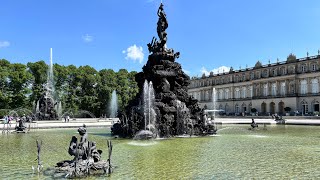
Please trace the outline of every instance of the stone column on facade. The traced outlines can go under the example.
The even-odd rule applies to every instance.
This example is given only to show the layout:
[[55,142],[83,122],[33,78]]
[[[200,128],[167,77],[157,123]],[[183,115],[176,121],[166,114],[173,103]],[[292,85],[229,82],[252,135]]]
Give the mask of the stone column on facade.
[[285,81],[285,86],[284,90],[285,92],[284,91],[285,97],[286,97],[289,92],[289,82],[287,78]]
[[276,90],[275,94],[277,97],[280,93],[280,88],[279,90],[280,86],[280,83],[277,79],[276,83],[276,87],[275,92]]
[[265,83],[267,84],[267,95],[268,97],[271,93],[270,94],[271,90],[271,87],[270,82]]
[[234,91],[234,86],[232,86],[231,85],[229,94],[231,99],[233,99],[234,95],[233,97]]
[[308,77],[310,78],[307,78],[307,94],[310,93],[312,93],[312,83],[311,82],[312,78]]
[[[300,84],[299,79],[294,78],[296,79],[292,80],[296,83],[294,83],[295,90],[295,94],[299,93],[300,91],[299,90]],[[296,110],[301,111],[299,100],[300,99],[296,97],[295,99],[296,103]]]
[[293,80],[295,81],[294,85],[295,83],[295,93],[300,94],[301,92],[300,91],[301,87],[300,80],[298,79]]
[[318,88],[316,89],[318,89],[317,93],[319,93],[320,87],[319,86],[320,84],[319,77],[316,78],[318,82]]
[[263,84],[260,82],[258,85],[258,95],[259,97],[263,96]]

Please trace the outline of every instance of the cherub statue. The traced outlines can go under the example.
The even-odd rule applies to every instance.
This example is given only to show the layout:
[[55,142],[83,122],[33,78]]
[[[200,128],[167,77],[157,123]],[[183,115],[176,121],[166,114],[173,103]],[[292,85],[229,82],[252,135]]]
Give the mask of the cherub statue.
[[78,145],[78,158],[81,159],[87,159],[88,157],[88,142],[87,138],[88,136],[86,130],[86,125],[84,124],[83,126],[78,129],[78,131],[80,135],[81,136],[80,141]]

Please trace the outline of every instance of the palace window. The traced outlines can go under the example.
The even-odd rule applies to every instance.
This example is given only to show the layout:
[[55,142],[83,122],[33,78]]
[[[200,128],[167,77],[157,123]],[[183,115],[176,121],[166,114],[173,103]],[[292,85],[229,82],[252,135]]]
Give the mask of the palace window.
[[295,84],[296,83],[292,82],[290,84],[290,93],[293,93],[291,94],[295,93]]
[[205,100],[208,101],[209,99],[209,91],[207,91],[209,90],[205,91]]
[[250,79],[253,80],[254,78],[254,72],[251,72],[250,75]]
[[273,72],[273,76],[277,76],[277,69],[274,69]]
[[220,89],[218,95],[218,99],[221,99],[219,100],[223,99],[223,91],[224,90]]
[[229,99],[229,89],[226,89],[225,92],[225,99]]
[[307,92],[307,81],[306,80],[302,80],[301,83],[301,94],[306,94]]
[[306,65],[302,64],[304,65],[301,65],[301,70],[302,74],[304,72],[306,72]]
[[283,67],[281,69],[281,74],[284,75],[286,74],[286,69],[287,68]]
[[263,96],[268,96],[268,84],[264,84],[263,91]]
[[295,66],[290,66],[289,69],[289,74],[291,74],[295,73]]
[[258,70],[257,72],[256,75],[257,73],[257,78],[261,78],[260,73]]
[[286,87],[285,82],[282,82],[281,84],[280,93],[281,95],[285,95],[285,89]]
[[238,82],[239,80],[238,76],[236,74],[235,76],[234,79],[235,77],[235,82]]
[[318,79],[312,79],[311,82],[312,86],[311,84],[312,92],[313,93],[318,93],[319,91],[319,86]]
[[214,89],[214,95],[213,99],[216,100],[218,99],[217,95],[218,97],[218,91]]
[[316,71],[316,64],[312,64],[312,71]]
[[277,89],[276,83],[273,83],[272,85],[271,94],[272,96],[276,96],[276,87]]
[[246,87],[242,87],[242,98],[246,98]]
[[263,77],[268,77],[268,70],[267,69],[263,71]]
[[252,98],[253,96],[253,87],[251,86],[249,86],[249,93],[251,94],[248,96]]
[[235,90],[235,98],[240,98],[240,90],[241,89],[237,88]]

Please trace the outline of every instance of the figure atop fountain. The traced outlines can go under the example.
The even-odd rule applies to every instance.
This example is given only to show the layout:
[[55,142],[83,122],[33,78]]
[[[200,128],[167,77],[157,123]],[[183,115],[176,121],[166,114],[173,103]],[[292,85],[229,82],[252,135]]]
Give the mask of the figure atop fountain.
[[179,58],[180,53],[178,52],[175,53],[173,49],[168,49],[166,48],[167,36],[166,30],[168,27],[168,23],[167,19],[166,14],[164,11],[163,4],[161,3],[158,10],[157,14],[159,18],[157,24],[157,32],[159,39],[159,41],[157,41],[157,38],[153,37],[152,42],[147,44],[149,52],[155,54],[156,54],[161,56],[155,59],[163,60],[161,59],[167,59],[174,62],[175,58]]
[[166,15],[163,8],[163,4],[161,3],[160,5],[157,13],[159,17],[157,24],[157,28],[158,38],[159,36],[161,43],[160,41],[160,46],[165,50],[164,44],[165,46],[167,39],[167,33],[165,31],[168,27],[168,22],[166,16]]

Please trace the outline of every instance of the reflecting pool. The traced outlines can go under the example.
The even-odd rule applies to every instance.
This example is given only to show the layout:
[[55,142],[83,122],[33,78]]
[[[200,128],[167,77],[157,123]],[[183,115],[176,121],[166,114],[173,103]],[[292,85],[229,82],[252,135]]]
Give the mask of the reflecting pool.
[[[97,142],[98,149],[105,151],[102,155],[103,159],[107,159],[107,139],[112,139],[113,144],[112,164],[117,166],[110,177],[92,177],[87,179],[247,179],[251,178],[258,179],[314,179],[320,177],[320,126],[268,125],[265,130],[264,126],[257,130],[248,130],[249,125],[222,125],[218,131],[218,135],[214,137],[204,137],[182,138],[162,139],[151,141],[136,141],[124,139],[113,139],[110,135],[109,129],[97,128],[88,128],[89,140]],[[42,140],[42,158],[44,169],[52,167],[58,162],[62,160],[72,159],[67,151],[72,134],[78,136],[77,129],[53,129],[33,131],[27,134],[2,134],[0,140],[1,145],[0,156],[0,179],[53,179],[48,175],[33,174],[32,166],[37,167],[36,158],[37,154],[36,139]]]

